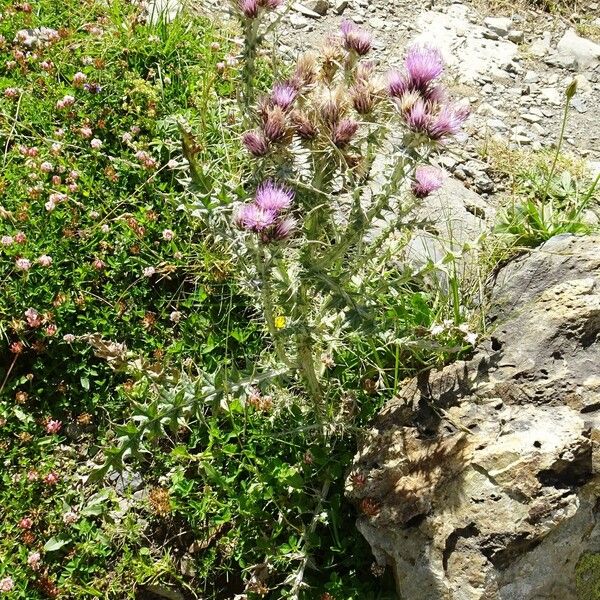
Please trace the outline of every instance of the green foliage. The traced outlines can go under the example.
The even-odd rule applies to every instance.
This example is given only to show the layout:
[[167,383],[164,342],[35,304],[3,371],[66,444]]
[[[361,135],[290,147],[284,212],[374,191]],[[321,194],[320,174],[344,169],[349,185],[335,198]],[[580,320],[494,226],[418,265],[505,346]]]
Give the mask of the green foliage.
[[595,226],[589,220],[588,210],[598,205],[595,194],[599,179],[587,184],[582,191],[579,182],[566,170],[559,176],[553,177],[547,185],[549,175],[542,176],[535,172],[529,174],[523,181],[523,194],[518,204],[513,205],[506,211],[497,227],[499,233],[511,235],[514,245],[531,247],[536,246],[556,235],[565,234],[583,234],[591,232]]
[[578,600],[598,600],[600,597],[600,554],[585,554],[579,560],[576,570],[576,581]]

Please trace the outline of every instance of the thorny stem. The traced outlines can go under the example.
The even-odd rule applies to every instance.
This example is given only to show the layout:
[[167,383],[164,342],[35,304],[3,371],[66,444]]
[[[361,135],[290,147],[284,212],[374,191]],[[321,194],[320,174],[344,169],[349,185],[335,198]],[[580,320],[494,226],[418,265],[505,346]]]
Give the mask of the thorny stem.
[[255,99],[256,59],[260,42],[261,41],[258,34],[259,18],[254,19],[247,19],[244,25],[244,56],[242,75],[243,84],[242,97],[242,103],[246,116]]
[[271,337],[274,345],[277,356],[282,363],[289,366],[290,362],[286,354],[281,338],[280,333],[276,327],[273,306],[273,296],[270,277],[270,270],[266,258],[264,249],[259,243],[256,263],[257,271],[260,277],[261,283],[261,297],[265,319]]

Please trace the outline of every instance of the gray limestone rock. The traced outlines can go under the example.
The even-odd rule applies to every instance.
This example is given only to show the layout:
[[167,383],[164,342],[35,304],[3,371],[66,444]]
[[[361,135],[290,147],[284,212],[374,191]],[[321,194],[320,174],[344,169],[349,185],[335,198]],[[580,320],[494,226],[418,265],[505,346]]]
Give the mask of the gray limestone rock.
[[559,236],[500,270],[493,290],[489,340],[480,344],[471,358],[409,380],[381,412],[359,450],[346,489],[362,513],[357,523],[379,562],[393,567],[400,597],[409,600],[576,600],[575,567],[582,554],[600,551],[600,331],[600,237]]
[[569,29],[564,35],[558,43],[556,52],[546,59],[549,64],[565,68],[582,70],[595,68],[600,62],[600,45],[592,41],[577,35],[574,30]]

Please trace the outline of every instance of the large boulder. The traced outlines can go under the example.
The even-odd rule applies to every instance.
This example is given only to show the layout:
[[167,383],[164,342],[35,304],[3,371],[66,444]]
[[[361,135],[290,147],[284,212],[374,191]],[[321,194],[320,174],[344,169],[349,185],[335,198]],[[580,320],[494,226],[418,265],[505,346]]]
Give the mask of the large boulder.
[[406,382],[399,395],[386,405],[361,445],[347,483],[347,492],[361,510],[357,525],[370,544],[378,562],[393,567],[400,597],[406,600],[575,600],[575,568],[582,554],[600,551],[600,284],[600,237],[559,236],[501,270],[493,290],[489,340],[479,346],[472,357]]

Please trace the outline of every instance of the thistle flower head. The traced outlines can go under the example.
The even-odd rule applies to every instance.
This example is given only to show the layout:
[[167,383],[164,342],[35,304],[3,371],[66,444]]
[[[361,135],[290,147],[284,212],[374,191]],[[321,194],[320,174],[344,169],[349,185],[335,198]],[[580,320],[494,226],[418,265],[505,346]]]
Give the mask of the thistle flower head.
[[239,0],[239,8],[243,15],[247,18],[252,19],[258,17],[259,8],[259,4],[257,0]]
[[267,154],[269,149],[268,142],[265,137],[260,131],[252,130],[243,134],[242,139],[242,143],[251,154],[256,157],[261,157]]
[[345,118],[335,125],[332,131],[332,141],[338,148],[342,148],[349,144],[358,129],[358,123],[352,119],[349,118]]
[[291,119],[297,134],[304,140],[311,140],[316,136],[318,132],[317,128],[304,112],[294,111],[291,115]]
[[414,91],[408,91],[401,95],[396,101],[396,103],[399,108],[401,113],[405,115],[409,113],[417,102],[421,102],[425,107],[422,97],[419,92],[412,90]]
[[398,98],[402,96],[409,88],[407,79],[405,75],[398,70],[393,70],[388,73],[388,91],[390,96],[394,98]]
[[279,220],[274,228],[273,233],[274,238],[278,241],[282,241],[290,238],[296,229],[297,223],[296,219],[292,217],[288,216],[283,218]]
[[258,187],[255,198],[255,202],[258,207],[264,211],[269,212],[276,215],[290,207],[294,197],[294,191],[283,185],[267,180]]
[[292,77],[292,84],[298,89],[312,84],[316,81],[317,67],[317,60],[315,54],[312,52],[304,52],[299,58],[296,65],[296,68]]
[[289,82],[283,82],[274,85],[270,98],[271,101],[274,106],[278,106],[285,111],[291,107],[297,96],[297,91],[293,85]]
[[363,115],[369,114],[375,106],[376,98],[373,92],[373,89],[369,82],[362,80],[358,80],[349,90],[354,109],[360,114]]
[[275,216],[273,212],[262,209],[254,203],[242,205],[235,218],[236,224],[243,229],[256,232],[260,232],[271,226],[275,221]]
[[356,81],[369,81],[373,76],[375,72],[375,63],[372,61],[364,61],[359,63],[356,67],[355,78]]
[[332,127],[337,123],[346,110],[346,99],[344,91],[337,87],[334,91],[328,89],[324,91],[318,102],[319,112],[322,121],[328,124]]
[[462,126],[470,114],[469,107],[461,105],[444,104],[436,116],[430,120],[426,127],[426,131],[430,138],[435,141],[439,141],[446,137],[457,135],[461,130]]
[[274,106],[267,110],[264,118],[263,129],[264,134],[267,139],[272,142],[276,142],[280,141],[285,137],[286,131],[286,123],[285,114],[282,108],[278,106]]
[[417,132],[421,132],[425,130],[431,120],[431,116],[428,110],[426,103],[420,98],[418,98],[407,112],[406,121],[410,130]]
[[415,178],[411,188],[415,196],[419,198],[423,198],[442,187],[445,176],[442,170],[432,166],[418,166],[415,171]]
[[357,27],[352,21],[345,20],[341,23],[340,28],[343,38],[343,44],[345,49],[349,51],[353,51],[360,56],[364,56],[371,50],[372,44],[372,37],[370,33]]
[[431,82],[442,74],[443,70],[443,60],[440,51],[436,48],[428,46],[421,46],[415,45],[409,49],[405,59],[405,66],[408,74],[410,87],[424,91]]

